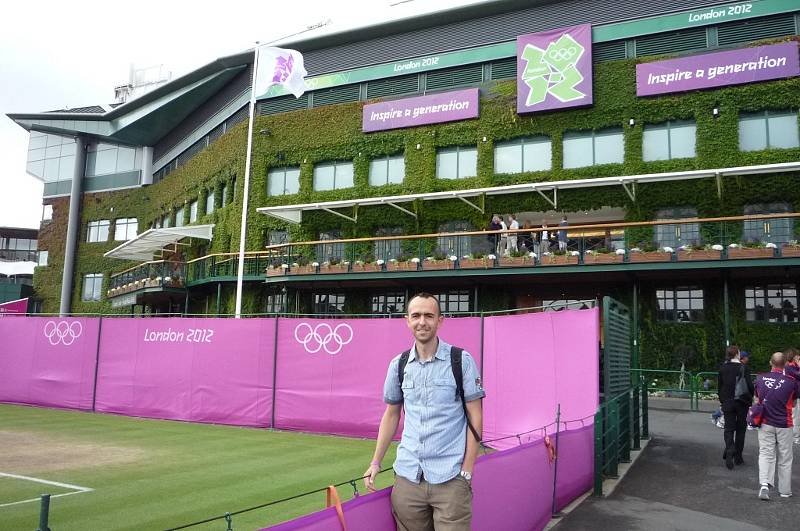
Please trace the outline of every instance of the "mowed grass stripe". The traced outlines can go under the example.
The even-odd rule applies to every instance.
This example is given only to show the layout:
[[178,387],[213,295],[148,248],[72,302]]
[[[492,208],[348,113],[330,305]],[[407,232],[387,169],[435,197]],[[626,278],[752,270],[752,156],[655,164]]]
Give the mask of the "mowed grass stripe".
[[[51,527],[60,531],[163,529],[246,508],[353,478],[362,473],[374,449],[374,441],[224,426],[131,418],[119,416],[17,406],[0,405],[0,432],[17,431],[37,435],[45,452],[50,441],[66,442],[78,448],[92,443],[107,462],[100,466],[89,460],[81,465],[61,469],[56,462],[46,478],[93,488],[95,492],[55,499],[51,513]],[[236,530],[254,529],[323,508],[324,494],[316,494],[291,503],[234,517]],[[0,510],[0,520],[11,529],[36,528],[36,507],[10,507]],[[136,456],[135,460],[114,462],[113,457],[102,453],[105,447]],[[352,497],[352,488],[346,485],[339,490],[344,500]],[[392,481],[391,474],[385,474],[380,484],[387,485]],[[219,523],[197,529],[221,529]],[[390,464],[394,454],[394,447],[385,461]]]

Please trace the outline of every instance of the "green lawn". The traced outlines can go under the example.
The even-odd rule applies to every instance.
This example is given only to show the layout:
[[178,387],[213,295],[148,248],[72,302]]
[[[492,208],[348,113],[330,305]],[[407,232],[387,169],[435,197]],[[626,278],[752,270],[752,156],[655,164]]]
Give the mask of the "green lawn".
[[[95,489],[51,500],[50,526],[53,531],[134,530],[165,529],[250,507],[359,476],[369,463],[374,446],[373,441],[246,428],[165,421],[7,405],[0,405],[0,471]],[[235,516],[233,522],[236,531],[257,529],[324,507],[324,494],[320,493],[292,502]],[[38,502],[0,508],[0,529],[35,531],[38,523]],[[0,477],[0,505],[33,497],[43,492],[64,493],[66,489]],[[224,521],[190,528],[198,530],[226,530]],[[352,497],[352,487],[339,487],[342,500]],[[391,473],[381,474],[381,487],[392,483]],[[383,463],[390,464],[394,458],[394,447]]]

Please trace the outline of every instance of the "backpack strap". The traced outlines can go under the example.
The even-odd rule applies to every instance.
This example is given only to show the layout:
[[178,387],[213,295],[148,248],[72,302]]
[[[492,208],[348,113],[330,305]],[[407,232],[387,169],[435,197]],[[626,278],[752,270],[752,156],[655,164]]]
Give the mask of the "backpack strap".
[[463,382],[463,376],[462,359],[463,349],[451,345],[450,359],[451,357],[451,367],[456,384],[456,398],[460,398],[468,428],[476,440],[480,445],[481,437],[477,432],[470,422],[467,412]]
[[409,359],[410,354],[410,350],[405,350],[400,356],[398,366],[398,377],[401,395],[403,394],[402,390],[402,386],[404,379],[404,370],[406,366]]

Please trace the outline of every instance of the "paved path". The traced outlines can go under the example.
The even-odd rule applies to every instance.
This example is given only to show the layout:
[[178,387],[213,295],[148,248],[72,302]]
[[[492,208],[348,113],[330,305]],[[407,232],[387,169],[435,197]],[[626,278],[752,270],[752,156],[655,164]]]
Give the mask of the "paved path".
[[589,497],[555,527],[553,531],[597,530],[666,531],[706,531],[710,530],[743,531],[771,530],[792,531],[800,529],[800,445],[794,445],[793,489],[795,497],[782,499],[773,490],[772,501],[766,502],[757,499],[758,474],[757,469],[757,433],[748,430],[744,456],[745,464],[731,471],[725,468],[722,458],[722,431],[711,424],[708,413],[651,409],[650,414],[650,428],[653,439],[611,495],[601,499]]

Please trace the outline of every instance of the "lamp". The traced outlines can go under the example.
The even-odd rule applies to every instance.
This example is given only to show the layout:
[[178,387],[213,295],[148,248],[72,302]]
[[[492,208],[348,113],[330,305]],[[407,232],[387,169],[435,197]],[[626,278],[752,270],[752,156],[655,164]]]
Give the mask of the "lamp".
[[634,127],[636,122],[634,118],[630,118],[629,121],[629,125],[630,127]]
[[720,111],[718,107],[714,107],[712,110],[712,115],[714,118],[718,118],[720,113]]

